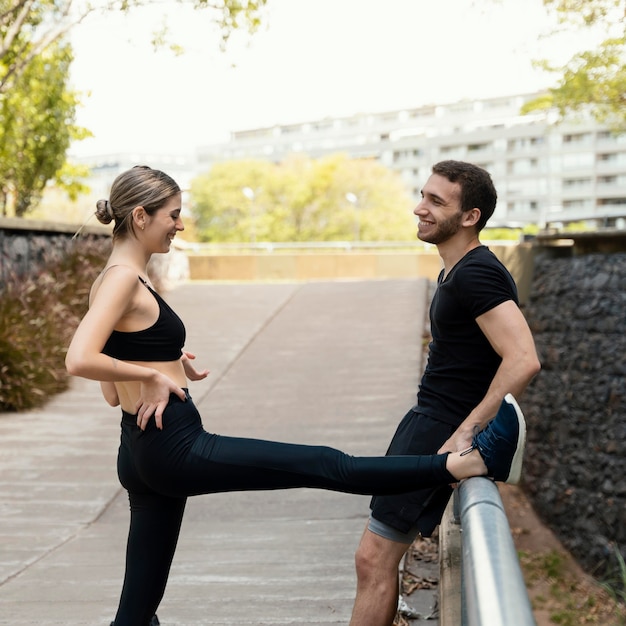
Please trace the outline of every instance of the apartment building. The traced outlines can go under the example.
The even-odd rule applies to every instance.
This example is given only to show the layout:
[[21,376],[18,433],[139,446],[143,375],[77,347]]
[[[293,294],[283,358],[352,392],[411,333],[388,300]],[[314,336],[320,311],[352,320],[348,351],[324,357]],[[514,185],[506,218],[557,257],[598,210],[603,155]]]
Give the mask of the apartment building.
[[491,223],[495,225],[551,224],[586,221],[602,226],[624,227],[626,223],[626,133],[616,134],[589,118],[558,121],[552,112],[543,112],[521,115],[522,104],[540,94],[523,94],[473,101],[464,101],[377,113],[361,113],[346,117],[332,118],[232,132],[230,141],[197,149],[198,170],[206,170],[219,161],[255,158],[279,162],[292,153],[304,153],[314,158],[341,151],[354,158],[373,158],[400,174],[416,203],[433,163],[446,159],[466,160],[482,166],[491,173],[499,193],[498,205]]
[[189,155],[176,155],[156,153],[112,153],[94,156],[74,158],[74,160],[89,167],[90,175],[87,183],[91,190],[91,198],[107,198],[114,179],[121,173],[137,165],[146,165],[164,171],[174,178],[183,189],[187,189],[191,180],[196,173],[195,159]]

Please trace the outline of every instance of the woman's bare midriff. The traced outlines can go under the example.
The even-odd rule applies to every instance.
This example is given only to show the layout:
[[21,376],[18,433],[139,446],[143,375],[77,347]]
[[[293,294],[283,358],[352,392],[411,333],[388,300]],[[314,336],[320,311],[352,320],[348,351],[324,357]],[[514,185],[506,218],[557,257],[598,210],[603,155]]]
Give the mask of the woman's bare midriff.
[[[130,363],[159,371],[168,377],[177,385],[182,388],[188,386],[188,383],[181,360],[167,362],[138,362],[128,361]],[[136,413],[136,406],[140,396],[140,382],[136,381],[128,381],[124,382],[116,382],[115,385],[117,390],[121,408],[126,412],[132,414]]]

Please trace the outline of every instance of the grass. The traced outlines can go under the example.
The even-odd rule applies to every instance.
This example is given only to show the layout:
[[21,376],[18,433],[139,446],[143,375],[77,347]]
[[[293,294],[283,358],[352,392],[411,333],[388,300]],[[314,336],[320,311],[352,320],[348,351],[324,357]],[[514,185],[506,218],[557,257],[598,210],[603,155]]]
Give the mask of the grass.
[[614,601],[626,604],[626,563],[618,547],[619,546],[614,546],[614,555],[617,566],[615,573],[609,576],[609,578],[601,584],[601,587],[612,597]]
[[582,578],[572,570],[569,558],[558,550],[552,550],[545,553],[532,554],[525,552],[519,552],[520,562],[535,614],[539,613],[546,617],[542,623],[538,619],[538,624],[554,624],[562,626],[596,625],[607,626],[626,626],[626,606],[613,594],[609,593],[605,586],[597,583],[590,577]]

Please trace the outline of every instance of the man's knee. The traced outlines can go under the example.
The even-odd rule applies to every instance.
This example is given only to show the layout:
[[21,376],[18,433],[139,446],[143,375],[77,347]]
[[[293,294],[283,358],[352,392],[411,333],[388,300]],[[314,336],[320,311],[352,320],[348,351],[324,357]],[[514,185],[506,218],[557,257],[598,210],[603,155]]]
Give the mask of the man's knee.
[[378,563],[376,556],[377,552],[372,545],[372,542],[369,542],[362,540],[357,549],[355,555],[355,565],[357,576],[361,579],[367,578],[371,572],[375,570]]
[[362,581],[388,575],[397,576],[398,566],[409,545],[402,544],[389,540],[374,533],[367,528],[355,553],[355,565],[358,578]]

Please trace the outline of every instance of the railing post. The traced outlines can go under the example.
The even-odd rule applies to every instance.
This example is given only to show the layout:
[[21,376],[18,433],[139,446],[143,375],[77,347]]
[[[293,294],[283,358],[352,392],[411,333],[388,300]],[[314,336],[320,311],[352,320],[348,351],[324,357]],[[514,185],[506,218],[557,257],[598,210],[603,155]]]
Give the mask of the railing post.
[[462,565],[461,561],[462,547],[460,523],[460,518],[458,514],[458,490],[455,489],[452,497],[445,511],[439,530],[439,564],[440,570],[439,593],[439,626],[463,626],[465,622],[462,615],[462,591],[463,587],[462,580]]

